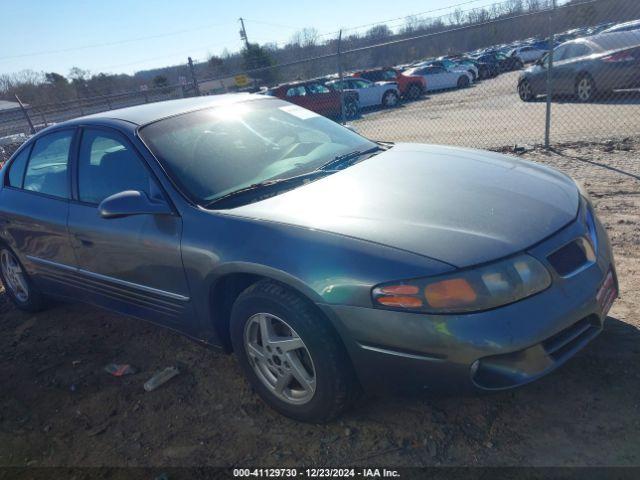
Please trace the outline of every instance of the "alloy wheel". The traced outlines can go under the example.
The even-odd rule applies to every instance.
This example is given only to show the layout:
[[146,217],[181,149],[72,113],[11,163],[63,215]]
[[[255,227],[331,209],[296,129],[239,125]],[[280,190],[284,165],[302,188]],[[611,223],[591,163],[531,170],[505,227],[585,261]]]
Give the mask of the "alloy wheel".
[[529,101],[532,99],[533,95],[530,83],[526,80],[524,80],[519,84],[518,89],[519,97],[520,95],[521,100],[525,101]]
[[386,93],[383,99],[383,103],[385,107],[395,107],[398,103],[398,97],[395,93],[391,92],[387,93]]
[[312,358],[303,340],[292,327],[279,317],[268,313],[257,313],[249,318],[244,328],[244,346],[249,362],[260,381],[279,399],[287,403],[297,405],[306,404],[313,398],[316,388],[316,375]]
[[354,118],[357,116],[358,110],[357,104],[354,102],[348,102],[345,106],[345,114],[347,118]]
[[421,88],[416,85],[411,85],[408,91],[408,95],[407,95],[410,100],[415,100],[419,98],[421,94]]
[[593,91],[594,89],[592,81],[589,77],[584,77],[579,80],[576,88],[577,92],[577,96],[579,100],[583,101],[587,101],[591,99],[593,95]]
[[23,303],[28,301],[29,297],[29,289],[26,278],[18,261],[10,251],[3,249],[0,253],[0,267],[4,278],[7,284],[5,286],[9,289],[16,299]]

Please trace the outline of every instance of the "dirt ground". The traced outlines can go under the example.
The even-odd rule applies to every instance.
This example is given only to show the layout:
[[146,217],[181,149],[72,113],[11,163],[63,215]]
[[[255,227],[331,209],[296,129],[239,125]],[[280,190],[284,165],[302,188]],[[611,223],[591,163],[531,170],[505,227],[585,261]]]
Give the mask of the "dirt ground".
[[[365,112],[361,118],[352,122],[359,132],[370,138],[398,142],[402,141],[459,145],[478,148],[498,148],[505,145],[534,145],[544,143],[546,105],[544,97],[534,102],[522,102],[517,93],[517,83],[520,70],[502,74],[498,77],[481,81],[466,89],[430,93],[421,100],[405,103],[397,108]],[[569,98],[554,98],[551,109],[551,143],[573,140],[604,141],[611,138],[637,135],[640,130],[640,90],[617,93],[590,103],[578,103]]]
[[[32,315],[16,311],[0,292],[0,466],[270,466],[305,465],[314,466],[539,465],[640,465],[640,295],[640,138],[618,142],[559,144],[554,154],[532,149],[521,156],[553,166],[584,182],[612,239],[622,294],[611,310],[604,332],[565,366],[540,381],[512,392],[464,397],[396,397],[364,398],[353,410],[334,423],[318,426],[296,423],[271,411],[249,390],[234,358],[199,346],[175,334],[144,323],[82,305],[61,304],[44,313]],[[142,385],[155,371],[178,363],[183,373],[155,391],[144,392]],[[140,369],[135,375],[115,379],[102,370],[109,362],[131,363]]]

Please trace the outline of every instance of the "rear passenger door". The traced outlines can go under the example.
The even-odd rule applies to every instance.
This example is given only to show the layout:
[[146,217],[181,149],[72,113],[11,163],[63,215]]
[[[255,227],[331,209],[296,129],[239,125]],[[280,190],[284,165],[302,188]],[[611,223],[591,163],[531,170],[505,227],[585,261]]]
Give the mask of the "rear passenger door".
[[80,288],[85,290],[93,302],[106,307],[163,324],[177,324],[188,318],[190,310],[189,293],[181,258],[180,243],[182,231],[181,216],[144,214],[115,218],[102,218],[98,211],[99,202],[112,195],[129,189],[144,192],[149,198],[170,203],[147,165],[127,138],[113,129],[83,128],[79,144],[78,154],[74,167],[74,192],[69,211],[69,234],[78,260]]
[[10,164],[4,187],[0,192],[0,229],[4,230],[4,236],[38,286],[45,292],[63,295],[70,295],[72,291],[67,284],[68,277],[75,268],[76,262],[67,232],[67,219],[69,211],[70,185],[70,156],[76,133],[76,129],[65,129],[52,132],[41,137],[21,150]]

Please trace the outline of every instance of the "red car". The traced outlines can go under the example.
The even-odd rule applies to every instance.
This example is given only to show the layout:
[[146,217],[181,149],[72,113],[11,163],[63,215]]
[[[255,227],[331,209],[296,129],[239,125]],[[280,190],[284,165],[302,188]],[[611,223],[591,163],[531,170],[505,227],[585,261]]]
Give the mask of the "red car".
[[[270,90],[268,94],[298,105],[314,112],[328,117],[337,118],[341,116],[341,103],[340,92],[318,80],[310,81],[290,83],[280,85]],[[344,91],[345,116],[349,118],[357,117],[359,109],[357,92],[351,91]]]
[[406,75],[396,68],[388,67],[379,68],[364,70],[354,73],[353,76],[358,76],[374,82],[383,81],[392,81],[397,82],[399,91],[402,97],[412,100],[416,99],[426,92],[427,87],[426,82],[423,76],[411,75]]

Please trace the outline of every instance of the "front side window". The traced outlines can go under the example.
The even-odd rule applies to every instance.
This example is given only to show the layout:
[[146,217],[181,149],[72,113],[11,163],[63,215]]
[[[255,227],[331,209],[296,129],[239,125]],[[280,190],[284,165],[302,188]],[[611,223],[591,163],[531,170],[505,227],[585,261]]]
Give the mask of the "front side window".
[[67,175],[70,147],[74,133],[71,129],[49,134],[37,140],[32,150],[24,178],[24,189],[63,198],[69,198],[68,179]]
[[8,185],[17,188],[22,188],[23,179],[27,163],[29,157],[30,147],[26,147],[20,152],[12,162],[9,168],[8,177]]
[[352,80],[353,88],[358,89],[362,89],[367,88],[373,86],[373,84],[364,80]]
[[80,201],[95,204],[116,193],[128,190],[142,191],[151,196],[151,177],[141,160],[131,148],[115,134],[107,131],[87,129],[82,136],[78,161],[78,192]]
[[338,155],[375,148],[376,144],[324,117],[297,106],[282,101],[265,98],[191,112],[158,121],[142,128],[139,135],[187,196],[197,203],[206,204],[228,193],[256,183],[301,175],[315,170]]

